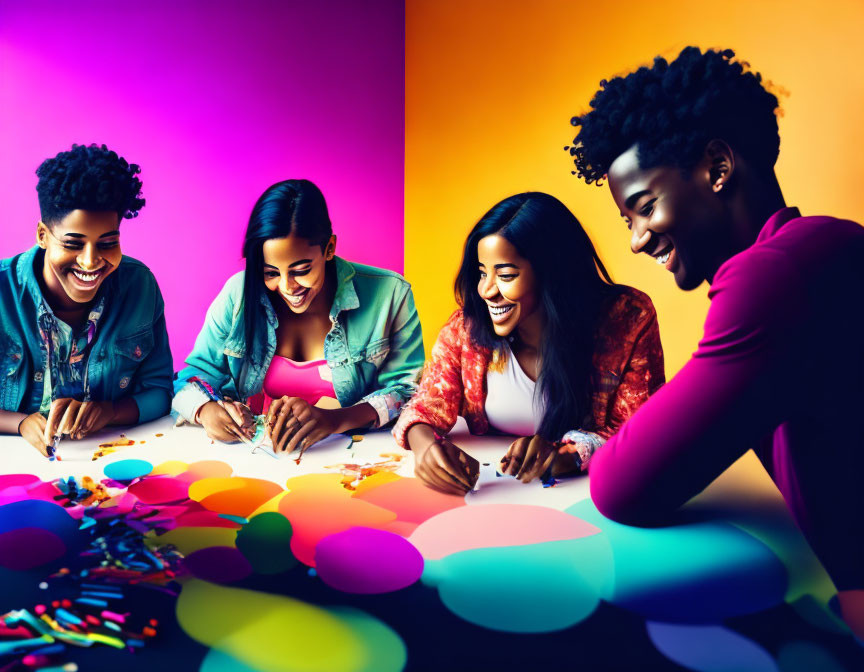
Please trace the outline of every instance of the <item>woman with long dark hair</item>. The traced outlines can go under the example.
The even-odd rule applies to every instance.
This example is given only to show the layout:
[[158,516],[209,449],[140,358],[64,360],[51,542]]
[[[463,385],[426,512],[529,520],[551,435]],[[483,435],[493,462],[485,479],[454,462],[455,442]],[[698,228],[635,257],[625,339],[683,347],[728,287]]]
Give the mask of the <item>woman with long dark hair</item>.
[[410,285],[397,273],[350,262],[335,256],[336,242],[324,197],[318,188],[307,180],[286,180],[270,186],[253,206],[244,242],[245,270],[230,278],[207,312],[205,324],[175,384],[174,412],[190,422],[201,423],[211,438],[229,442],[251,436],[253,429],[252,412],[267,411],[267,428],[276,451],[301,450],[334,433],[361,427],[382,426],[394,419],[413,392],[423,360],[422,335]]
[[528,482],[547,473],[556,475],[585,468],[593,453],[664,381],[663,356],[655,310],[648,296],[634,289],[613,283],[577,218],[558,200],[545,193],[523,193],[498,202],[478,223],[468,235],[455,287],[459,308],[440,332],[418,390],[393,429],[398,443],[415,451],[416,475],[433,488],[458,494],[472,488],[478,473],[478,463],[444,437],[461,414],[474,434],[493,431],[518,436],[502,459],[501,470]]

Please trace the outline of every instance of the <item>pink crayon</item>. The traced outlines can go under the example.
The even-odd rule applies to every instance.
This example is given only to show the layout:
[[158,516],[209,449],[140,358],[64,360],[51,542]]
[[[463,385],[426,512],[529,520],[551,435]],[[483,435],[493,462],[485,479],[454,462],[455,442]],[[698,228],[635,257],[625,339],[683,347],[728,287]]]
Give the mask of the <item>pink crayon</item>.
[[22,660],[23,664],[30,667],[39,668],[43,668],[51,664],[52,662],[51,658],[46,655],[40,655],[28,654]]
[[121,623],[125,623],[126,616],[128,616],[128,613],[124,614],[118,614],[107,610],[101,612],[102,617],[108,619]]

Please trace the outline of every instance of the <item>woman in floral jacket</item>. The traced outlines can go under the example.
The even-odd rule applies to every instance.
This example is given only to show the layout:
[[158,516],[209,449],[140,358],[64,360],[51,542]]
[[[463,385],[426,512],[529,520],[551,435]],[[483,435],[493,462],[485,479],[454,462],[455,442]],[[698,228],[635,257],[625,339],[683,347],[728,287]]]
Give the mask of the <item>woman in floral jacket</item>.
[[461,414],[474,434],[493,432],[518,436],[501,461],[500,470],[528,482],[545,474],[559,474],[585,469],[592,454],[665,382],[662,349],[655,310],[650,299],[638,290],[612,283],[591,242],[574,215],[557,199],[544,193],[526,193],[511,197],[494,206],[469,233],[455,287],[459,308],[439,334],[416,394],[404,409],[393,432],[398,444],[416,451],[416,475],[432,488],[457,494],[472,489],[478,474],[479,463],[445,438]]

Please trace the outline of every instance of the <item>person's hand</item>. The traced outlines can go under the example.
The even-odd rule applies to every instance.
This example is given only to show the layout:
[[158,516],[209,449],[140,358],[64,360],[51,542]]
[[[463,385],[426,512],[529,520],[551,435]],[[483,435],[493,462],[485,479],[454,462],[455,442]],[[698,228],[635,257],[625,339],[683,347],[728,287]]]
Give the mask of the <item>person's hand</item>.
[[86,401],[82,402],[69,398],[61,398],[52,402],[46,423],[43,432],[43,438],[46,445],[51,445],[55,437],[65,435],[74,440],[81,439],[101,429],[111,422],[115,416],[114,404],[109,401],[100,402]]
[[44,439],[45,429],[47,422],[46,418],[40,413],[36,412],[28,416],[20,423],[18,428],[19,434],[42,454],[48,458],[47,445]]
[[251,439],[255,432],[255,417],[250,408],[245,404],[239,401],[234,400],[229,397],[224,397],[222,405],[246,437]]
[[272,401],[268,411],[265,426],[275,452],[291,452],[299,446],[302,452],[308,447],[336,432],[338,428],[337,420],[334,410],[317,408],[301,398],[284,396]]
[[447,494],[462,495],[472,490],[479,476],[479,462],[446,438],[434,441],[421,450],[414,450],[415,456],[415,476],[421,480],[427,486]]
[[534,479],[542,476],[554,464],[559,453],[554,444],[548,441],[538,434],[530,437],[520,437],[511,444],[507,452],[500,462],[500,470],[503,474],[516,476],[520,481],[527,483]]
[[[243,421],[239,411],[234,407],[235,402],[223,402],[211,401],[204,404],[198,412],[197,420],[204,427],[207,437],[225,443],[232,443],[246,439],[247,435],[242,427]],[[240,418],[239,424],[235,417]]]

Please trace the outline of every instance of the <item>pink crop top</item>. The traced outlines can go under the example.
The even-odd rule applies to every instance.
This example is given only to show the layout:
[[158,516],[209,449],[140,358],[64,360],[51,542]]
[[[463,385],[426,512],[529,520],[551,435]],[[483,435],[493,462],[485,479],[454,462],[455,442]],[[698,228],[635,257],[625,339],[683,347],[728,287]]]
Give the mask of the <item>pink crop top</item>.
[[264,400],[264,410],[268,408],[271,400],[285,396],[299,397],[314,405],[323,397],[336,397],[329,369],[325,359],[305,362],[298,362],[282,356],[274,355],[263,382]]

